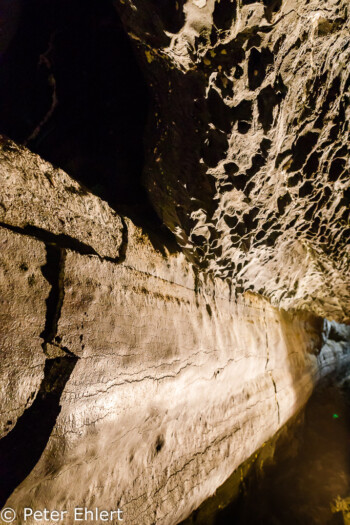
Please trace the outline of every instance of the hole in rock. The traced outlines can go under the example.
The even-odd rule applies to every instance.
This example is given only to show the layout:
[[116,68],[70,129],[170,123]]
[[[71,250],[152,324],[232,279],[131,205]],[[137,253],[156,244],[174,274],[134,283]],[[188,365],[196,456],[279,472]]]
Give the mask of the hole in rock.
[[207,240],[203,235],[199,235],[193,234],[191,236],[191,241],[197,246],[203,246],[206,244]]
[[234,162],[229,162],[224,165],[225,173],[232,176],[233,175],[239,171],[239,169],[238,165]]
[[313,190],[313,185],[310,181],[306,181],[299,189],[299,197],[301,197],[302,198],[312,194]]
[[229,30],[232,24],[232,23],[236,18],[236,14],[237,4],[236,0],[220,0],[215,2],[215,6],[213,14],[213,21],[215,25],[218,29]]
[[314,147],[318,141],[319,133],[317,132],[308,131],[303,135],[300,136],[292,146],[293,156],[293,161],[288,171],[292,172],[301,169],[304,164],[306,160],[308,155]]
[[260,168],[264,166],[266,162],[266,160],[262,155],[258,153],[259,154],[254,155],[252,159],[252,163],[250,168],[246,170],[246,174],[248,178],[253,177],[260,169]]
[[268,65],[273,63],[273,55],[267,48],[263,48],[261,52],[255,48],[253,48],[250,54],[248,64],[248,75],[249,89],[254,91],[256,89],[261,86],[266,74],[266,69]]
[[308,160],[304,166],[303,171],[307,178],[309,178],[314,174],[317,172],[319,165],[319,155],[317,151],[314,151],[310,156]]
[[296,174],[288,178],[287,182],[287,186],[290,187],[294,187],[299,183],[302,181],[302,177],[300,173],[296,173]]
[[238,221],[238,219],[236,216],[224,215],[224,220],[227,225],[229,228],[233,228],[237,225]]
[[310,221],[312,219],[313,215],[317,208],[317,204],[315,203],[306,211],[304,217],[306,221]]
[[238,79],[241,78],[244,73],[244,72],[241,66],[237,65],[235,70],[234,77],[234,78]]
[[309,232],[308,231],[309,236],[311,234],[317,235],[319,232],[320,223],[320,219],[319,217],[315,217],[313,221]]
[[258,225],[258,220],[255,220],[255,219],[259,212],[260,211],[258,207],[253,207],[249,212],[243,215],[243,219],[246,226],[249,231],[253,231]]
[[346,160],[336,158],[336,159],[332,161],[331,166],[329,171],[329,175],[328,177],[330,181],[335,182],[340,178],[346,166]]
[[206,165],[210,167],[215,167],[225,156],[228,149],[228,141],[225,133],[221,132],[218,130],[210,129],[207,134],[207,137],[202,148],[202,153],[203,159]]
[[232,98],[233,96],[233,84],[232,80],[225,75],[223,74],[218,74],[217,76],[216,83],[221,92],[223,98],[227,97]]
[[282,5],[283,1],[284,0],[263,0],[263,2],[265,6],[265,14],[267,21],[271,21],[273,14],[277,13],[280,9]]
[[[249,197],[250,193],[252,192],[255,187],[255,183],[252,181],[249,183],[248,183],[244,189],[244,192],[247,197]],[[249,198],[246,202],[250,202]]]
[[245,121],[249,122],[252,120],[253,116],[253,112],[252,101],[248,100],[243,100],[236,106],[231,108],[231,113],[232,121]]
[[208,96],[208,107],[212,122],[218,128],[228,133],[231,131],[232,125],[232,118],[230,112],[230,108],[225,104],[223,100],[215,89],[210,89]]
[[341,81],[340,76],[334,78],[328,91],[327,96],[324,102],[319,116],[315,123],[315,128],[322,128],[324,123],[324,119],[331,107],[333,105],[340,95]]
[[164,437],[161,435],[160,434],[157,438],[155,446],[155,450],[157,454],[161,451],[165,443]]
[[251,127],[251,124],[245,121],[240,121],[239,123],[238,121],[238,126],[237,128],[239,133],[242,134],[247,134]]
[[260,144],[260,149],[264,156],[265,157],[267,157],[272,144],[272,141],[266,138],[263,138]]
[[279,103],[280,99],[271,85],[270,85],[262,89],[257,98],[258,102],[259,120],[262,125],[264,132],[267,133],[271,127],[274,119],[273,111],[275,107]]
[[247,43],[246,48],[247,51],[253,47],[257,47],[256,48],[260,47],[262,40],[261,36],[257,34],[253,34],[249,39]]
[[218,40],[218,33],[214,25],[213,24],[212,29],[210,35],[210,42],[212,46],[215,46]]
[[286,208],[292,201],[290,194],[288,192],[282,196],[279,197],[277,201],[278,209],[279,214],[282,215],[284,214]]
[[240,174],[236,176],[232,176],[231,179],[233,186],[238,190],[244,191],[243,190],[247,182],[247,179],[245,175],[244,174]]
[[91,191],[106,200],[119,212],[129,216],[138,222],[141,216],[144,225],[159,228],[161,224],[149,202],[141,180],[144,161],[143,139],[150,101],[148,89],[136,59],[129,39],[124,30],[111,0],[14,0],[20,13],[12,40],[0,58],[0,132],[21,143],[87,186]]
[[27,264],[23,263],[20,265],[20,269],[24,272],[28,271],[29,268],[28,268]]
[[285,151],[278,153],[275,162],[275,167],[278,168],[284,160],[290,156],[291,154],[291,150],[289,149],[285,150]]

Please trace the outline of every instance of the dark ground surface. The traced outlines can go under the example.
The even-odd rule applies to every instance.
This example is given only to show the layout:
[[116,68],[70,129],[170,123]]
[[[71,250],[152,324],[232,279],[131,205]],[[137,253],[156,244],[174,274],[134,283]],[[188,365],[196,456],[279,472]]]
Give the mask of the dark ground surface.
[[195,512],[187,523],[219,525],[346,525],[342,512],[333,513],[330,506],[338,496],[345,498],[350,496],[350,381],[339,383],[334,378],[322,384],[314,393],[306,406],[303,423],[290,430],[293,437],[277,447],[274,464],[269,466],[265,466],[263,475],[252,472],[240,488],[240,496],[223,509],[220,498],[212,498],[210,509],[217,508],[216,512],[205,515],[203,507],[201,512]]

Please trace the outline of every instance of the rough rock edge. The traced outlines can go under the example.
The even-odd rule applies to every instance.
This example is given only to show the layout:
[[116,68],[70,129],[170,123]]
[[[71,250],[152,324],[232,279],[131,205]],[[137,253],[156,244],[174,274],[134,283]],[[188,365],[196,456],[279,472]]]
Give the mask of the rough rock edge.
[[[249,338],[271,321],[270,333],[274,333],[273,324],[278,321],[287,327],[296,324],[303,340],[300,358],[305,360],[305,371],[295,360],[296,374],[294,383],[288,384],[282,370],[275,369],[274,341],[266,341],[266,355],[264,359],[264,375],[255,377],[251,384],[245,383],[243,393],[236,393],[237,399],[248,399],[247,420],[241,421],[245,438],[252,422],[250,412],[259,403],[264,402],[269,413],[270,427],[254,438],[253,444],[237,456],[243,460],[288,419],[308,397],[319,370],[333,370],[339,363],[348,361],[348,353],[333,345],[317,358],[313,355],[319,352],[316,333],[309,332],[314,320],[308,321],[308,314],[292,315],[276,311],[265,300],[252,293],[237,299],[230,283],[192,270],[182,254],[172,255],[155,251],[147,237],[127,219],[127,234],[124,238],[123,258],[111,260],[80,249],[80,243],[69,246],[51,237],[38,240],[46,244],[47,260],[42,272],[52,287],[47,299],[47,317],[42,336],[47,356],[45,377],[37,399],[22,415],[30,421],[36,419],[38,401],[47,389],[47,380],[59,385],[59,389],[53,389],[55,403],[50,421],[52,428],[45,430],[48,439],[39,461],[8,501],[18,507],[36,486],[36,502],[49,489],[52,479],[44,472],[56,456],[56,477],[60,477],[67,467],[65,454],[57,456],[58,451],[72,450],[77,438],[82,439],[82,432],[97,445],[97,436],[104,436],[109,424],[119,426],[120,416],[110,411],[110,394],[117,390],[122,396],[125,411],[131,402],[130,411],[135,403],[134,396],[142,394],[143,403],[147,398],[143,389],[151,387],[151,397],[156,396],[155,386],[180,389],[189,370],[200,380],[198,371],[202,366],[217,392],[220,385],[234,384],[232,365],[243,357],[249,361],[249,355],[236,355],[239,349],[227,347],[222,356],[203,351],[191,346],[182,364],[171,358],[169,364],[159,353],[163,345],[149,355],[140,349],[131,362],[128,355],[117,355],[115,347],[110,355],[99,355],[98,347],[87,343],[91,333],[87,327],[83,345],[79,335],[84,311],[93,299],[80,276],[84,276],[92,291],[101,293],[103,299],[119,290],[120,302],[115,314],[121,315],[121,306],[127,295],[137,293],[147,316],[151,310],[152,322],[161,328],[166,310],[158,305],[170,304],[180,315],[190,300],[203,327],[211,338],[224,337],[227,330],[223,315],[228,308],[245,314]],[[236,444],[240,431],[238,422],[231,433],[222,428],[219,434],[210,435],[210,440],[188,448],[187,457],[175,457],[177,446],[173,450],[167,473],[163,471],[163,459],[153,449],[164,448],[158,424],[153,428],[149,444],[151,451],[146,450],[141,466],[151,453],[155,476],[153,484],[143,493],[142,471],[136,470],[136,478],[126,483],[122,504],[129,514],[131,522],[151,523],[153,512],[157,513],[157,523],[169,524],[169,509],[173,506],[172,498],[181,498],[182,503],[174,519],[174,523],[183,517],[213,491],[230,473],[237,464],[224,462],[226,443]],[[199,483],[195,474],[209,469],[204,484]],[[214,464],[217,453],[221,458],[219,472],[215,472]],[[52,375],[51,366],[58,359],[62,366]],[[113,320],[115,316],[107,309],[101,317]],[[214,409],[212,427],[221,424]],[[24,425],[21,416],[13,431]],[[129,461],[127,457],[118,454],[119,462]],[[142,332],[137,331],[137,319],[135,315],[135,330],[143,340]],[[86,380],[94,370],[92,384]],[[290,392],[297,396],[291,405]],[[99,328],[97,335],[101,339],[104,332]],[[229,403],[224,397],[218,405]],[[3,446],[12,438],[10,432]],[[118,375],[106,380],[109,373]],[[114,359],[121,363],[110,366]],[[18,237],[19,232],[7,233]],[[191,480],[182,485],[183,478]],[[260,399],[262,391],[267,398]],[[206,432],[200,432],[202,441]],[[224,415],[228,416],[229,404]]]
[[274,305],[287,309],[304,309],[345,323],[350,320],[348,219],[349,207],[349,151],[347,145],[349,133],[349,91],[350,85],[348,33],[350,21],[347,1],[331,2],[301,0],[250,2],[232,0],[182,1],[166,10],[150,1],[124,0],[115,2],[125,27],[134,43],[154,95],[155,113],[147,157],[146,182],[155,209],[177,238],[188,258],[205,271],[231,280],[239,293],[249,290],[268,297]]
[[123,232],[124,228],[122,220],[104,201],[90,192],[82,185],[70,177],[62,170],[54,167],[24,147],[18,145],[0,135],[0,176],[1,190],[0,203],[0,225],[30,236],[84,253],[95,254],[105,258],[118,259],[123,254]]

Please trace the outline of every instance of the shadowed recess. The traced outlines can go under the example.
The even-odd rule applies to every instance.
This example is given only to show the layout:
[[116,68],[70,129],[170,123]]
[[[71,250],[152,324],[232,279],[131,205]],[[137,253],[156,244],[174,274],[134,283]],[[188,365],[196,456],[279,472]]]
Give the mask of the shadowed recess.
[[61,410],[60,399],[64,388],[77,362],[77,357],[68,356],[54,359],[47,359],[45,363],[44,376],[35,400],[32,404],[22,415],[18,420],[15,426],[0,442],[0,509],[9,497],[15,489],[30,473],[40,458],[46,446],[58,416]]
[[16,0],[15,4],[19,14],[15,19],[4,11],[4,25],[9,28],[1,43],[3,52],[0,58],[0,132],[25,145],[84,184],[93,192],[109,202],[117,211],[134,218],[142,217],[144,224],[159,228],[161,224],[150,204],[141,180],[144,161],[143,137],[149,108],[149,93],[129,39],[124,30],[111,0]]

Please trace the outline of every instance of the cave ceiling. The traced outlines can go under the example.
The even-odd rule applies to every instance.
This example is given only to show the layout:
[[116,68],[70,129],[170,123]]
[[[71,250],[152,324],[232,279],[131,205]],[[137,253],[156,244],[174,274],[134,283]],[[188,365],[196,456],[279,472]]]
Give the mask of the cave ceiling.
[[284,309],[309,309],[318,315],[349,322],[349,163],[350,29],[348,0],[261,0],[187,0],[130,0],[100,1],[22,1],[22,17],[17,16],[18,34],[9,46],[11,23],[4,38],[7,49],[1,60],[0,94],[4,102],[0,110],[1,132],[23,144],[86,185],[120,213],[173,233],[180,248],[198,271],[227,280],[237,295],[248,291],[262,295]]
[[347,1],[265,0],[261,2],[242,0],[160,2],[124,0],[115,4],[142,61],[154,98],[154,117],[149,124],[151,130],[144,179],[154,208],[176,237],[188,257],[202,269],[216,276],[230,279],[238,293],[248,290],[267,296],[275,303],[287,308],[310,308],[319,314],[349,319],[349,159],[350,33],[349,6]]

